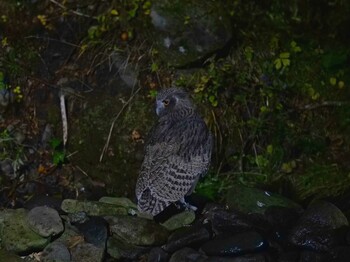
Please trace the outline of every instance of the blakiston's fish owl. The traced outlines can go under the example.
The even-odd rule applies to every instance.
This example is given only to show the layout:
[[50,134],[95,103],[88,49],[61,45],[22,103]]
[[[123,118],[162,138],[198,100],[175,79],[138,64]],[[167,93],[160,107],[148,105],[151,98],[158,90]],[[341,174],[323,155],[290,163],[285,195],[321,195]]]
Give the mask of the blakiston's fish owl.
[[156,112],[159,118],[158,123],[151,129],[149,140],[146,145],[144,159],[138,179],[136,187],[136,193],[139,210],[154,216],[162,211],[173,202],[180,201],[190,207],[192,207],[184,202],[184,197],[192,193],[200,177],[206,174],[210,163],[212,147],[212,137],[205,123],[196,111],[187,93],[180,89],[176,88],[163,89],[158,93],[156,101]]

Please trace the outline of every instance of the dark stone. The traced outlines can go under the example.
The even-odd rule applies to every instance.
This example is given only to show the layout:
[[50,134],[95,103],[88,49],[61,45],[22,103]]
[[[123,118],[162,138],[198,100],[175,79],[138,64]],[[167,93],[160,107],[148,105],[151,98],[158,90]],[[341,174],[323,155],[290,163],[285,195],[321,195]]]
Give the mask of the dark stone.
[[81,224],[77,224],[76,226],[79,230],[84,236],[86,242],[93,244],[97,247],[101,247],[103,248],[105,247],[108,236],[108,224],[103,218],[99,217],[91,217],[88,221]]
[[190,262],[202,262],[206,261],[206,256],[192,248],[185,247],[185,248],[179,250],[174,253],[171,257],[169,261],[170,262],[185,262],[183,261]]
[[193,1],[179,0],[172,1],[168,0],[157,0],[152,1],[151,16],[153,27],[150,33],[151,37],[156,49],[159,50],[159,56],[170,65],[179,67],[187,65],[204,58],[225,46],[231,38],[232,33],[230,19],[223,5],[218,1],[205,1],[195,0]]
[[264,215],[269,223],[270,223],[274,230],[284,232],[288,230],[294,225],[295,225],[298,220],[300,216],[300,215],[295,209],[291,208],[276,206],[269,206],[265,211]]
[[297,210],[297,212],[302,212],[303,208],[296,203],[278,194],[254,188],[247,187],[240,185],[236,185],[231,188],[228,192],[226,198],[226,203],[230,209],[238,210],[243,213],[248,214],[254,213],[265,214],[266,209],[272,206],[276,206],[285,207]]
[[148,256],[148,262],[167,262],[169,259],[169,255],[163,249],[159,247],[154,247],[150,252]]
[[160,245],[164,244],[167,240],[169,236],[169,231],[160,225],[151,220],[143,218],[137,217],[125,216],[119,215],[117,216],[109,216],[105,218],[109,224],[112,236],[125,242],[130,244],[144,246],[153,246]]
[[235,256],[250,253],[260,252],[266,249],[268,245],[267,241],[259,234],[253,231],[245,232],[237,234],[227,238],[217,239],[211,240],[204,244],[201,248],[207,255],[212,256]]
[[289,238],[292,244],[307,249],[317,251],[327,251],[331,248],[341,244],[345,243],[346,232],[348,232],[344,229],[348,227],[348,221],[342,212],[334,205],[328,202],[323,201],[319,201],[311,204],[307,209],[291,232]]
[[169,236],[168,241],[164,246],[164,250],[168,252],[173,252],[183,247],[192,247],[198,245],[200,245],[206,241],[210,239],[211,235],[207,229],[203,226],[201,225],[197,225],[195,226],[188,227],[186,228],[182,228],[175,231]]
[[64,244],[64,243],[58,241],[54,241],[56,242],[51,243],[47,246],[45,248],[42,253],[40,262],[41,261],[45,262],[58,261],[63,262],[67,262],[71,261],[71,257],[70,253],[68,249]]
[[107,253],[112,257],[116,259],[120,259],[122,258],[134,260],[141,256],[149,251],[149,248],[147,247],[138,246],[126,243],[126,242],[110,237],[107,242]]
[[237,211],[230,211],[226,210],[222,207],[217,205],[210,204],[205,207],[204,211],[203,220],[210,223],[213,231],[215,235],[227,235],[225,234],[233,235],[231,234],[252,230],[253,226],[247,220],[246,216]]

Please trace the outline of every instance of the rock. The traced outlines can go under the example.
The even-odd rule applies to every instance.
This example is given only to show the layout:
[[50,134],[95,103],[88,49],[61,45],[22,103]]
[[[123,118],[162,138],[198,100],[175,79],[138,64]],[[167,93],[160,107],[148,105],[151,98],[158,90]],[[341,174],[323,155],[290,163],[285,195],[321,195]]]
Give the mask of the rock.
[[186,247],[190,247],[194,245],[197,245],[209,240],[211,236],[211,235],[207,229],[203,226],[199,225],[200,226],[193,226],[179,229],[172,233],[169,237],[167,244],[164,245],[164,250],[171,253],[181,248]]
[[348,220],[340,210],[334,205],[328,202],[322,201],[318,201],[312,203],[301,217],[296,226],[291,231],[289,237],[290,241],[296,246],[316,251],[327,251],[332,247],[339,245],[345,238],[346,231],[344,230],[348,225]]
[[273,228],[274,230],[279,231],[286,232],[284,231],[290,230],[291,227],[295,225],[295,224],[298,220],[300,216],[300,215],[295,209],[291,208],[276,206],[269,206],[265,211],[264,216]]
[[41,260],[39,261],[46,262],[50,262],[54,261],[67,262],[71,261],[71,257],[70,253],[68,249],[63,243],[59,241],[55,241],[46,246],[42,253],[41,254]]
[[107,253],[112,257],[116,259],[119,259],[124,258],[134,260],[136,259],[143,254],[147,253],[149,250],[149,248],[138,246],[133,245],[123,242],[112,237],[110,237],[107,242]]
[[18,209],[14,210],[5,210],[0,212],[0,239],[2,240],[1,245],[3,249],[17,253],[26,253],[31,252],[37,250],[41,250],[48,244],[49,240],[48,238],[44,238],[38,234],[31,230],[31,229],[27,222],[27,211],[23,209]]
[[32,209],[28,212],[27,219],[29,225],[32,230],[38,234],[44,237],[55,236],[61,233],[64,229],[62,221],[57,211],[56,210],[49,207],[44,206],[40,206]]
[[3,249],[0,249],[0,261],[13,262],[23,262],[23,260],[18,256]]
[[106,242],[108,237],[108,225],[106,221],[103,218],[99,217],[91,217],[88,221],[81,224],[77,224],[76,226],[79,230],[84,236],[86,242],[93,244],[97,247],[99,247],[103,248],[106,246]]
[[231,38],[231,26],[230,19],[225,9],[224,5],[217,1],[205,1],[195,0],[193,1],[179,0],[172,1],[168,0],[156,0],[152,2],[151,14],[152,23],[154,27],[150,33],[152,40],[157,51],[159,51],[159,55],[164,61],[172,66],[181,67],[206,57],[224,46]]
[[167,262],[169,260],[169,256],[163,249],[159,247],[154,247],[149,253],[148,258],[148,262]]
[[104,258],[104,248],[99,248],[89,243],[80,243],[71,249],[71,257],[72,257],[71,261],[76,262],[82,262],[80,261],[89,262],[102,262]]
[[105,218],[109,224],[112,235],[114,237],[129,244],[146,246],[155,245],[161,245],[165,243],[169,235],[169,231],[160,225],[151,220],[145,219],[145,218],[126,216],[109,216]]
[[99,199],[99,202],[110,204],[114,204],[113,205],[126,208],[128,212],[128,214],[134,214],[138,213],[137,205],[130,200],[131,199],[121,197],[117,198],[118,197],[103,197]]
[[281,262],[295,262],[299,261],[300,256],[300,252],[298,251],[291,251],[287,252],[282,252],[278,254],[278,261]]
[[82,211],[78,211],[80,212],[73,213],[69,213],[68,216],[70,223],[74,224],[79,223],[77,224],[81,223],[84,223],[88,221],[89,219],[88,215],[84,212]]
[[350,257],[350,247],[348,246],[340,246],[338,247],[337,247],[332,250],[331,251],[331,261],[340,262],[344,261],[348,261]]
[[194,211],[190,210],[186,210],[186,211],[180,213],[173,216],[164,222],[162,225],[163,226],[169,230],[172,231],[174,230],[190,224],[195,220],[195,215]]
[[99,216],[120,215],[125,215],[129,212],[128,211],[127,209],[123,207],[96,201],[82,201],[70,199],[66,199],[62,201],[61,209],[66,212],[69,213],[85,212],[87,215],[92,216]]
[[171,257],[169,261],[170,262],[185,262],[183,261],[190,262],[205,262],[207,257],[203,254],[191,248],[186,247],[184,248],[179,250],[174,253]]
[[267,241],[259,234],[253,231],[245,232],[237,234],[227,238],[218,239],[214,239],[204,244],[201,248],[207,255],[212,256],[235,256],[250,253],[260,252],[266,249],[268,245]]
[[267,208],[271,206],[277,206],[290,208],[295,209],[298,213],[303,211],[302,207],[296,203],[280,195],[266,191],[258,189],[246,187],[241,185],[237,185],[228,190],[226,200],[227,206],[231,209],[235,209],[241,212],[246,213],[257,213],[264,214]]
[[221,206],[209,204],[204,209],[204,213],[203,218],[205,222],[210,222],[213,232],[217,235],[224,235],[237,233],[252,230],[253,226],[248,220],[247,216],[235,210],[230,211],[225,209]]

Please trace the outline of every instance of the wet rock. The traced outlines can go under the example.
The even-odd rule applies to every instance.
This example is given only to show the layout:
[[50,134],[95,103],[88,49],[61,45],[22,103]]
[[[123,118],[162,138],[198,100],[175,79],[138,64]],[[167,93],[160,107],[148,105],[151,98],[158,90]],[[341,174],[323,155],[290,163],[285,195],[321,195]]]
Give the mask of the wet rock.
[[232,211],[225,210],[222,206],[214,205],[210,204],[205,207],[204,212],[203,218],[205,222],[210,222],[213,232],[217,235],[224,235],[229,234],[231,235],[235,233],[252,230],[253,228],[252,224],[248,220],[246,216],[239,212],[234,210]]
[[112,237],[108,239],[107,244],[107,253],[112,257],[116,259],[119,259],[124,258],[133,260],[146,253],[149,251],[149,248],[133,245],[116,239]]
[[123,207],[128,210],[128,214],[134,214],[138,213],[137,206],[137,205],[130,200],[131,199],[121,197],[117,198],[118,197],[103,197],[99,199],[99,202],[110,204],[121,207]]
[[49,243],[49,239],[41,237],[40,235],[31,230],[31,229],[27,222],[27,211],[23,209],[17,209],[15,210],[5,210],[0,212],[0,239],[2,240],[1,245],[4,249],[18,253],[25,253],[30,252],[36,250],[41,250]]
[[27,219],[29,225],[32,230],[38,234],[44,237],[55,236],[61,233],[64,229],[62,221],[57,211],[54,209],[44,206],[39,206],[41,207],[36,207],[32,209],[28,212]]
[[195,213],[191,210],[185,211],[180,213],[173,216],[164,222],[162,225],[163,226],[169,230],[172,231],[174,230],[190,224],[195,220]]
[[192,247],[196,245],[199,245],[210,239],[211,235],[209,231],[203,226],[199,225],[195,225],[197,226],[193,226],[186,228],[182,228],[177,230],[170,235],[167,244],[163,247],[166,252],[170,252],[171,253],[181,248],[186,247]]
[[328,202],[322,201],[319,201],[312,203],[301,217],[297,224],[292,230],[289,237],[290,241],[296,246],[317,251],[328,251],[330,247],[334,247],[345,241],[345,237],[346,231],[344,230],[348,225],[347,219],[341,211],[334,205]]
[[46,262],[50,262],[54,261],[67,262],[71,261],[71,257],[70,253],[68,249],[62,242],[56,241],[46,246],[41,255],[41,260],[39,261]]
[[269,206],[265,211],[264,215],[267,220],[276,231],[285,231],[290,229],[298,220],[300,216],[300,215],[295,209],[291,208],[275,206]]
[[267,261],[264,255],[262,254],[248,254],[250,255],[245,255],[237,257],[210,257],[204,262],[263,262]]
[[278,261],[281,262],[299,262],[300,255],[300,251],[291,251],[287,252],[281,252],[278,256]]
[[103,248],[106,246],[106,242],[108,237],[108,225],[106,221],[102,218],[100,217],[91,217],[88,221],[81,224],[75,225],[84,236],[86,242],[93,244],[97,247],[99,247]]
[[295,209],[298,213],[303,211],[302,207],[296,203],[280,195],[266,191],[254,188],[251,188],[239,185],[235,185],[228,191],[226,199],[227,206],[231,209],[235,209],[241,212],[246,213],[257,213],[264,214],[267,208],[271,206],[278,206],[290,208]]
[[167,262],[169,259],[169,255],[163,249],[159,247],[154,247],[149,253],[148,258],[148,262]]
[[184,248],[179,250],[174,253],[171,257],[169,261],[170,262],[184,262],[182,261],[191,262],[203,262],[201,261],[205,262],[207,257],[203,254],[191,248],[186,247]]
[[84,261],[85,262],[102,262],[104,257],[104,248],[99,248],[89,243],[81,243],[72,248],[71,251],[71,261],[78,262]]
[[165,243],[169,235],[169,231],[160,225],[151,220],[145,219],[145,218],[126,216],[107,216],[105,218],[109,224],[112,236],[120,240],[130,244],[146,246],[155,245],[161,245]]
[[225,7],[217,1],[209,1],[211,2],[197,0],[193,1],[178,0],[172,1],[157,0],[152,2],[151,14],[152,23],[154,27],[151,33],[152,41],[159,52],[160,57],[173,66],[183,66],[205,57],[217,50],[222,48],[231,38],[231,25]]
[[204,244],[201,248],[207,255],[212,256],[235,256],[250,253],[260,252],[266,249],[268,245],[267,241],[259,234],[256,232],[252,231],[250,232],[243,232],[227,238],[218,239],[214,239]]
[[96,201],[83,201],[70,199],[66,199],[62,201],[61,209],[66,212],[69,213],[85,212],[87,215],[92,216],[99,216],[120,215],[126,215],[128,211],[127,209],[123,207]]
[[14,254],[3,249],[0,249],[0,261],[13,262],[23,262],[23,260],[18,256]]

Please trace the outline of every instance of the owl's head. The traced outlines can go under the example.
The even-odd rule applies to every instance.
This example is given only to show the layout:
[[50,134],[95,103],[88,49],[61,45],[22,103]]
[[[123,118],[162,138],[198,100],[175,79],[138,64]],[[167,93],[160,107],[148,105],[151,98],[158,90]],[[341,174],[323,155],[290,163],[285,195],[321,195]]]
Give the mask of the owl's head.
[[191,101],[187,93],[181,89],[177,88],[167,88],[169,89],[164,89],[158,92],[158,94],[156,100],[156,112],[159,117],[165,116],[166,115],[170,113],[173,113],[182,109],[187,110],[191,109],[192,111],[193,107]]

